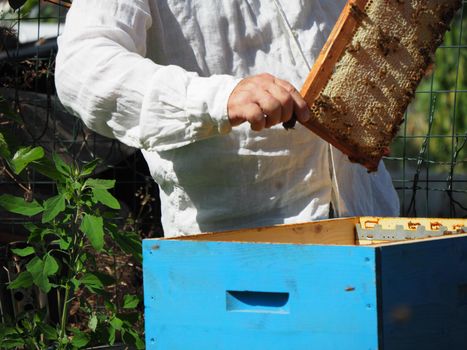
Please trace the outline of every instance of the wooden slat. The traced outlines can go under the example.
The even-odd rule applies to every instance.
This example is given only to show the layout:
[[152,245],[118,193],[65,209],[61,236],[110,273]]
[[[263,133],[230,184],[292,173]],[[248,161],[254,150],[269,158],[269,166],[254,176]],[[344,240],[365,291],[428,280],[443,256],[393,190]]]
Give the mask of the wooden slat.
[[[143,269],[146,341],[149,350],[181,349],[224,350],[299,350],[358,350],[377,349],[378,345],[376,256],[375,249],[350,246],[297,245],[161,240],[145,240],[143,244]],[[233,301],[232,295],[248,294],[248,298],[239,297]],[[281,302],[268,296],[282,294]]]
[[355,226],[358,222],[358,218],[347,218],[341,219],[326,220],[308,223],[283,225],[240,230],[179,237],[172,239],[179,240],[202,241],[249,242],[276,243],[307,244],[348,245],[354,245],[356,241]]
[[[300,92],[307,104],[311,107],[326,85],[332,75],[335,65],[344,53],[348,45],[351,41],[354,33],[359,23],[358,18],[354,12],[363,11],[369,0],[349,0],[345,6],[318,58],[312,68]],[[331,134],[327,129],[316,123],[311,121],[302,124],[325,141],[331,144],[345,154],[356,154],[356,150],[341,142]],[[379,161],[374,161],[366,160],[363,165],[369,169],[373,169],[377,168]],[[364,160],[364,157],[359,158]]]
[[467,342],[467,263],[467,237],[463,236],[444,238],[434,240],[412,241],[378,247],[380,261],[378,274],[381,280],[379,321],[383,334],[380,349],[465,349]]
[[[337,63],[353,36],[354,32],[358,25],[358,21],[352,13],[352,8],[363,11],[369,0],[349,0],[345,6],[328,39],[319,56],[313,66],[301,90],[301,94],[310,107],[327,83],[331,76],[335,65]],[[310,126],[306,124],[304,126]]]

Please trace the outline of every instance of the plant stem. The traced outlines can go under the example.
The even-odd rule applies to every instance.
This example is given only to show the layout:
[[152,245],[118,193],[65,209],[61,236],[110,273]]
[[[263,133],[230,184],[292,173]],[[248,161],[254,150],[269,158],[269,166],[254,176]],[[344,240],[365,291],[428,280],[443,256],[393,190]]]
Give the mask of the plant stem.
[[76,276],[76,261],[79,256],[79,249],[78,245],[79,241],[78,234],[78,224],[80,216],[81,208],[79,202],[81,191],[72,196],[76,203],[76,209],[72,220],[71,231],[72,237],[72,241],[69,254],[70,262],[68,265],[69,270],[68,271],[65,286],[65,293],[62,305],[62,312],[61,316],[60,325],[59,341],[60,341],[58,349],[65,349],[64,344],[67,344],[62,341],[66,336],[66,326],[68,322],[68,307],[70,300],[70,292],[72,288],[71,282],[72,278]]
[[13,171],[8,165],[8,164],[1,159],[1,170],[6,173],[7,176],[12,180],[29,196],[31,192],[31,189],[27,187],[22,184],[20,179]]
[[32,337],[32,341],[34,345],[37,350],[41,350],[39,345],[34,338],[35,337]]
[[59,341],[60,341],[59,345],[59,349],[63,349],[63,344],[62,340],[66,335],[66,327],[68,316],[68,301],[70,289],[70,285],[68,281],[65,286],[65,294],[63,302],[62,314],[61,318],[60,327]]

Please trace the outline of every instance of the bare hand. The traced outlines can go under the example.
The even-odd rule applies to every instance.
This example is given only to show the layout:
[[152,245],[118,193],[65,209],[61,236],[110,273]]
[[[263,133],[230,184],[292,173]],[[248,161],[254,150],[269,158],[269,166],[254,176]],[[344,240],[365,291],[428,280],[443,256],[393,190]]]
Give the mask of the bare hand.
[[310,117],[309,108],[297,90],[288,82],[277,78],[269,74],[260,74],[243,79],[234,89],[229,98],[227,107],[229,120],[232,126],[236,126],[249,121],[252,130],[259,131],[290,120],[294,113],[299,121],[304,122],[308,121]]

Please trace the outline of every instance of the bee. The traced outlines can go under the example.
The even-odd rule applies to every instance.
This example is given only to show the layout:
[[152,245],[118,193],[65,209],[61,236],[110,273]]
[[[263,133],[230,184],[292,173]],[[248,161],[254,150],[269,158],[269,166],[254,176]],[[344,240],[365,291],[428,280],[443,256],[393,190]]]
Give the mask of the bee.
[[369,16],[355,4],[351,4],[350,7],[350,11],[351,13],[358,22],[362,22],[364,20]]
[[379,33],[379,37],[377,41],[377,45],[380,50],[384,56],[388,56],[390,53],[394,53],[395,52],[399,49],[400,43],[400,38],[396,37],[384,32],[380,27],[378,31]]
[[388,72],[387,68],[383,66],[380,70],[378,74],[381,79],[383,79],[387,76]]
[[364,83],[365,85],[370,87],[371,88],[376,88],[376,84],[375,81],[374,81],[370,78],[366,76],[364,79]]
[[361,47],[361,44],[358,42],[354,43],[356,44],[352,44],[352,43],[347,46],[347,52],[354,54],[360,51]]
[[429,11],[428,7],[423,5],[419,5],[412,14],[411,16],[413,21],[418,22],[418,20],[421,14]]

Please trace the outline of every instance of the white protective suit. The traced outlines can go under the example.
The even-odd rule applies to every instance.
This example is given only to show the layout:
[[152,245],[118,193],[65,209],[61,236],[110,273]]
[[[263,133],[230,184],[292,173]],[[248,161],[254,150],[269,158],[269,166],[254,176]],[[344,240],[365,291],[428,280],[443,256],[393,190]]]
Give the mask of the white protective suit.
[[349,163],[346,157],[299,124],[294,130],[287,131],[280,125],[258,132],[251,131],[248,123],[232,128],[228,120],[226,108],[229,95],[240,79],[250,75],[267,72],[301,87],[344,5],[343,0],[75,0],[68,14],[64,33],[59,39],[59,51],[56,64],[56,87],[62,103],[95,131],[142,150],[153,177],[160,187],[163,227],[167,236],[287,223],[302,222],[327,218],[331,200],[340,216],[363,215],[399,215],[399,203],[390,178],[382,163],[377,173],[368,174],[362,166]]

